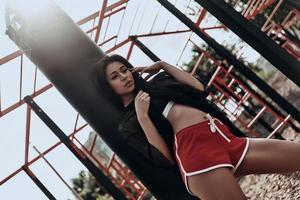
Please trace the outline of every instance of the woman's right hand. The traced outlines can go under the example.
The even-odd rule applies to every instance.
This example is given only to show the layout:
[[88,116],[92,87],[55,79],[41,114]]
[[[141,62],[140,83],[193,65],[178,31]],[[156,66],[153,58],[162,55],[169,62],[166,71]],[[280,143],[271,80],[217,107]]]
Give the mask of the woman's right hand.
[[141,66],[133,68],[129,68],[129,69],[132,73],[136,72],[140,72],[140,76],[141,75],[144,73],[155,74],[161,70],[159,69],[163,69],[164,62],[162,61],[158,61],[153,64],[149,66]]
[[141,90],[140,90],[136,96],[135,99],[135,108],[137,115],[138,120],[141,120],[149,116],[148,115],[148,114],[150,102],[150,97],[148,93]]

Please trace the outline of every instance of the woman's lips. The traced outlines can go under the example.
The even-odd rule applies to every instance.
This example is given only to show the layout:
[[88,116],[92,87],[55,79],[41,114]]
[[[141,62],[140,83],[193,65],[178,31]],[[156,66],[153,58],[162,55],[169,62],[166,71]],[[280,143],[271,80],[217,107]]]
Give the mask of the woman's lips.
[[132,81],[130,81],[126,83],[125,86],[126,87],[132,84]]

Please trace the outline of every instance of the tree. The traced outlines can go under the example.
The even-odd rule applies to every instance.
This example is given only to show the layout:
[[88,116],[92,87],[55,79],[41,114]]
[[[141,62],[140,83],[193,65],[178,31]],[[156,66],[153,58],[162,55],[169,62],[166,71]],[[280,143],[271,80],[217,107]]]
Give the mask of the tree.
[[[276,6],[278,1],[276,2],[275,2],[271,5],[257,14],[254,18],[250,19],[251,22],[258,27],[262,27],[265,22],[272,12]],[[293,6],[287,1],[283,1],[279,8],[276,12],[272,19],[275,23],[280,24],[282,23],[288,14],[293,8]],[[300,26],[300,21],[298,20],[295,24],[288,29],[290,30],[286,30],[299,40],[300,38],[299,34]],[[238,7],[243,8],[247,5],[248,1],[249,0],[241,0],[239,3]],[[236,2],[236,0],[226,0],[227,3],[233,6]]]
[[103,188],[97,184],[96,179],[92,176],[90,172],[86,173],[86,172],[82,170],[80,172],[78,177],[72,179],[73,189],[85,200],[112,200],[113,198],[108,194],[106,192]]
[[[207,84],[216,69],[216,63],[212,62],[212,60],[205,56],[204,57],[202,61],[196,71],[195,74],[200,80]],[[228,63],[219,55],[216,52],[213,48],[205,44],[203,44],[199,47],[203,50],[207,52],[210,56],[224,65],[228,65]],[[201,53],[196,46],[192,50],[193,53],[192,60],[187,63],[182,64],[185,66],[187,72],[191,72],[201,54]],[[262,69],[255,64],[247,61],[245,57],[241,56],[239,58],[240,61],[249,67],[249,68],[263,78],[267,78],[267,75],[264,74]],[[240,50],[237,46],[237,43],[233,44],[227,44],[225,47],[226,49],[236,56]],[[237,72],[242,79],[246,81],[247,80],[246,78],[242,76]],[[261,76],[262,74],[264,77]]]

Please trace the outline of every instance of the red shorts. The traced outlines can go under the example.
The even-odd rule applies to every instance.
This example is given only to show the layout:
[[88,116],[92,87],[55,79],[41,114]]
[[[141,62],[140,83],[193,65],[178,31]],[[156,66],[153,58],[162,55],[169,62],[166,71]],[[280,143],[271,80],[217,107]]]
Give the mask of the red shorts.
[[238,137],[232,134],[227,126],[218,121],[218,119],[214,118],[215,133],[214,131],[213,133],[211,120],[206,120],[184,128],[175,134],[174,141],[174,149],[175,157],[180,169],[181,174],[187,189],[190,194],[195,195],[188,189],[187,176],[190,176],[202,173],[221,167],[230,167],[233,173],[236,171],[244,158],[249,146],[249,137]]

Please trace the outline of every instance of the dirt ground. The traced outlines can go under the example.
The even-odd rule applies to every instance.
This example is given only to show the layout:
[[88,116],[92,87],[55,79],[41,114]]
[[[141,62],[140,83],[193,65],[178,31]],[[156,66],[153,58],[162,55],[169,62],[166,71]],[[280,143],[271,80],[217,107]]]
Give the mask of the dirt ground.
[[[249,175],[242,177],[239,181],[240,185],[242,189],[246,195],[250,200],[300,200],[300,170],[299,172],[283,174],[269,174],[253,175]],[[288,140],[297,141],[295,142],[300,142],[300,134],[295,133],[295,131],[290,128],[287,128],[282,135],[284,137]],[[299,154],[300,157],[300,151]]]

